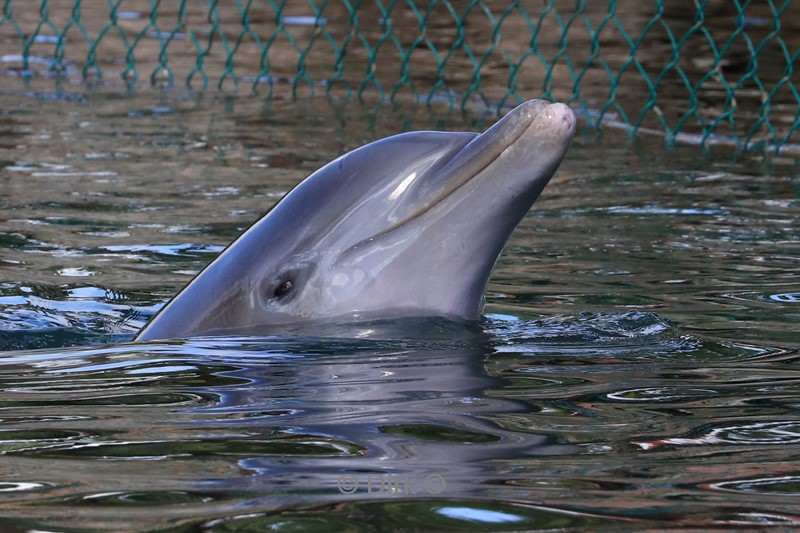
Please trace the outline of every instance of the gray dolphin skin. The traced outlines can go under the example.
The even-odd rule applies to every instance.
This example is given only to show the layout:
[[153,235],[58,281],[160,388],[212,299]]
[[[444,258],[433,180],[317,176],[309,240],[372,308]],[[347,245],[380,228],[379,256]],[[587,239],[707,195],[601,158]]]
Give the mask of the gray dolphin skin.
[[440,317],[458,320],[477,320],[482,315],[485,289],[492,269],[509,236],[531,207],[563,159],[575,132],[575,116],[567,106],[533,99],[520,105],[482,134],[425,131],[401,134],[365,145],[332,161],[301,182],[207,266],[138,333],[136,341],[214,335],[264,334],[299,325],[349,323],[407,317]]

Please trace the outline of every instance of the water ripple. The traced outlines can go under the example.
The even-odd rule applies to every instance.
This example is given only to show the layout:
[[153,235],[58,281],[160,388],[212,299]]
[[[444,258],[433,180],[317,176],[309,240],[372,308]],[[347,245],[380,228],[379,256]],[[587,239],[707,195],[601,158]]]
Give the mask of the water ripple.
[[491,315],[490,330],[505,341],[497,348],[498,352],[519,353],[532,356],[554,356],[590,358],[597,357],[606,358],[669,357],[684,356],[697,353],[702,347],[702,343],[681,331],[669,322],[652,313],[632,311],[624,313],[583,313],[573,316],[558,316],[537,320],[507,320],[498,315]]
[[775,477],[755,478],[743,480],[727,481],[708,484],[706,488],[714,490],[747,493],[789,495],[796,496],[800,495],[800,476],[796,475],[784,475]]
[[652,449],[666,445],[688,446],[697,445],[729,445],[760,446],[796,444],[800,443],[800,420],[792,421],[758,422],[744,423],[713,428],[695,437],[674,437],[662,439],[655,441],[634,443],[645,449]]

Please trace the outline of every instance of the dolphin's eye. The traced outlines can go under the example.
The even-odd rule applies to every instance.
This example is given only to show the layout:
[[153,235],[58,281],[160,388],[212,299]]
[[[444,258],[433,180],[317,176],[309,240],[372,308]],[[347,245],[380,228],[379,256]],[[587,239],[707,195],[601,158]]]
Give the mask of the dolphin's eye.
[[278,285],[274,290],[273,297],[280,299],[285,297],[291,293],[293,289],[293,284],[291,280],[285,280]]

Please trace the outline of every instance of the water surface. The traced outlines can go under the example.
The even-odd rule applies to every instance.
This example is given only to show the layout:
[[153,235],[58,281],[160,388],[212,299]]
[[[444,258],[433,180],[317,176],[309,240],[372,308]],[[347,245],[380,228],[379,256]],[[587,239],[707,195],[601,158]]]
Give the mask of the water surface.
[[623,530],[658,528],[798,526],[800,407],[797,327],[800,310],[797,161],[753,154],[736,157],[723,147],[663,149],[660,138],[629,140],[609,129],[601,138],[580,133],[566,163],[510,241],[488,287],[486,319],[473,327],[447,323],[378,324],[302,337],[241,337],[146,343],[128,342],[140,326],[220,250],[304,176],[344,151],[375,139],[410,129],[484,130],[493,118],[412,107],[365,106],[328,100],[267,101],[254,97],[14,93],[0,96],[0,504],[3,527],[10,530],[357,530]]

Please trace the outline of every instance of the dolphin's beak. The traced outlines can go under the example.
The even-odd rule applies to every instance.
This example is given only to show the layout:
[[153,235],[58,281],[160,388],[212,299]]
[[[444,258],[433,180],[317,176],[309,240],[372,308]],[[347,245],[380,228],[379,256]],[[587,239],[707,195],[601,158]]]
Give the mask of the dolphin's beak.
[[547,147],[546,155],[556,161],[556,166],[563,158],[575,131],[575,116],[569,107],[561,103],[551,104],[542,100],[530,100],[515,108],[482,134],[478,136],[455,155],[447,166],[441,169],[443,175],[454,176],[458,179],[450,179],[430,201],[437,203],[480,173],[508,151],[512,149],[524,150],[531,154],[543,152],[542,148]]
[[532,188],[532,197],[528,209],[552,176],[565,155],[575,131],[575,117],[570,107],[560,103],[553,104],[542,100],[530,100],[516,107],[486,131],[477,136],[444,162],[429,169],[425,175],[418,177],[414,185],[416,189],[414,197],[419,199],[408,212],[394,220],[391,225],[351,246],[339,255],[337,262],[368,243],[384,237],[429,211],[497,162],[506,159],[513,162],[504,173],[504,182],[523,182],[509,184],[521,189]]

